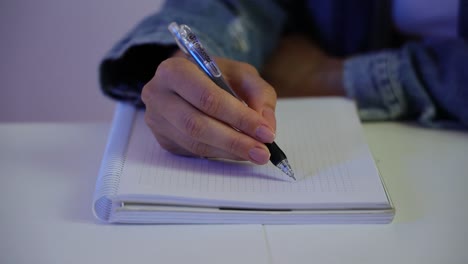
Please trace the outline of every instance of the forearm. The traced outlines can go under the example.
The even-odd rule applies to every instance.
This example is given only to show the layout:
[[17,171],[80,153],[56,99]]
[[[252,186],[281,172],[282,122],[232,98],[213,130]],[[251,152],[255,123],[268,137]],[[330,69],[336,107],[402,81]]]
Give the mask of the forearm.
[[265,79],[275,88],[279,97],[327,96],[345,96],[345,91],[343,85],[343,60],[339,58],[334,58],[327,55],[316,45],[314,41],[305,35],[301,34],[292,34],[283,37],[278,47],[264,66],[262,74]]
[[361,118],[366,120],[414,119],[425,125],[432,126],[443,126],[449,122],[468,125],[468,91],[464,87],[468,81],[467,77],[468,49],[465,42],[455,40],[446,42],[425,44],[421,43],[410,43],[398,50],[390,50],[349,58],[344,65],[344,84],[347,95],[356,100]]
[[[105,93],[117,99],[130,100],[139,103],[141,90],[144,84],[150,80],[160,62],[172,55],[177,49],[176,43],[167,29],[169,23],[175,21],[181,24],[188,24],[198,36],[212,55],[234,59],[247,62],[258,67],[272,48],[281,31],[284,15],[282,10],[272,1],[261,0],[251,1],[231,1],[226,5],[227,1],[205,0],[195,2],[187,0],[166,2],[161,11],[146,18],[113,47],[103,60],[100,66],[100,77],[101,87]],[[249,4],[249,8],[244,8],[244,4]]]

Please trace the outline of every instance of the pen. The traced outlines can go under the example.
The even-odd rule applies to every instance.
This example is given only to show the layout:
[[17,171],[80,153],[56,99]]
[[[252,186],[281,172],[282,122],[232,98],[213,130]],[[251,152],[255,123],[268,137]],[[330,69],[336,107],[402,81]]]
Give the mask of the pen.
[[[180,49],[188,56],[192,58],[195,62],[210,79],[221,88],[240,100],[242,100],[229,85],[224,79],[220,70],[216,64],[207,53],[203,46],[195,35],[187,25],[179,25],[175,22],[171,22],[168,27]],[[272,143],[265,143],[270,152],[270,161],[284,173],[292,179],[297,180],[285,154],[284,153],[275,142]]]

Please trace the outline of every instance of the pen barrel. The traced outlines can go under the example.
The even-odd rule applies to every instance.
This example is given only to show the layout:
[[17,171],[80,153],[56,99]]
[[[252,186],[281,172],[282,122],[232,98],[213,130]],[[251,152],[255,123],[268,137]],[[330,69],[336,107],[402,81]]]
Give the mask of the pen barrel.
[[222,76],[221,77],[213,78],[215,77],[210,77],[215,84],[216,84],[221,88],[232,95],[233,96],[241,101],[243,101],[242,100],[229,85]]
[[275,166],[284,160],[288,158],[286,156],[284,153],[275,142],[271,142],[273,143],[265,143],[265,144],[269,150],[271,155],[270,158],[270,160]]

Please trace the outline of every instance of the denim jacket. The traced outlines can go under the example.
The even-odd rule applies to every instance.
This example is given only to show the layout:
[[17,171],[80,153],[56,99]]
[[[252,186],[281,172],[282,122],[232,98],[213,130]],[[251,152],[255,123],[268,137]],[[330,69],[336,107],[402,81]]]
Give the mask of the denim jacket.
[[141,87],[151,79],[159,63],[170,55],[177,47],[166,26],[172,21],[189,25],[212,54],[250,63],[260,70],[264,62],[276,46],[282,34],[288,31],[300,31],[311,34],[317,44],[329,54],[346,58],[344,66],[344,86],[347,94],[355,100],[362,120],[416,120],[424,125],[435,127],[468,126],[468,1],[460,1],[458,38],[446,40],[427,40],[415,42],[402,42],[392,27],[390,0],[311,0],[307,1],[231,0],[180,0],[166,2],[160,11],[145,18],[109,51],[100,66],[100,79],[102,90],[113,98],[132,101],[141,105],[140,97]]

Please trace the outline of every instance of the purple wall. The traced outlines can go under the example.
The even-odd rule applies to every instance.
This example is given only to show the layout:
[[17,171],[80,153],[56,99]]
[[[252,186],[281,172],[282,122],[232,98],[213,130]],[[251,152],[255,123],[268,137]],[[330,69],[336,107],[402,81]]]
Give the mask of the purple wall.
[[114,103],[102,95],[98,86],[97,68],[100,59],[112,45],[136,23],[146,15],[159,9],[163,0],[141,0],[137,1],[117,0],[102,0],[98,1],[86,0],[77,1],[65,0],[1,0],[0,8],[0,122],[55,121],[109,121],[112,115]]

